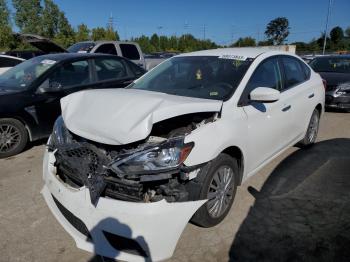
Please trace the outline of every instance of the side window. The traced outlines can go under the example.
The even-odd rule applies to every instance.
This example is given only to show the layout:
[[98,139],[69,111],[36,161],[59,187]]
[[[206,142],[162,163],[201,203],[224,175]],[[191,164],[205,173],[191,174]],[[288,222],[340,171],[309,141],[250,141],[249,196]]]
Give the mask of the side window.
[[134,62],[125,61],[128,65],[129,67],[135,75],[137,77],[139,77],[143,75],[146,71],[142,68],[133,63]]
[[51,88],[55,88],[60,89],[68,88],[73,86],[82,85],[90,83],[89,65],[87,60],[72,62],[64,64],[55,70],[49,78],[49,84]]
[[305,75],[300,63],[299,62],[296,58],[290,57],[282,57],[282,62],[284,67],[285,77],[285,89],[287,89],[294,86],[299,84],[305,81]]
[[117,52],[114,44],[110,43],[111,44],[103,44],[96,49],[95,53],[101,53],[108,54],[117,55]]
[[310,78],[311,72],[310,68],[304,63],[299,61],[301,65],[304,72],[305,78],[305,80],[308,80]]
[[97,80],[100,81],[116,79],[120,79],[128,77],[127,71],[125,66],[121,59],[107,58],[98,58],[96,59],[95,60],[95,68],[97,76]]
[[0,68],[13,67],[22,62],[22,61],[15,59],[13,59],[5,57],[0,57]]
[[256,69],[248,82],[240,100],[240,104],[247,104],[249,100],[249,96],[250,92],[256,88],[261,87],[266,87],[275,89],[280,90],[282,89],[282,77],[280,65],[277,57],[273,57],[261,62]]
[[120,47],[123,57],[127,58],[131,60],[138,60],[140,59],[140,55],[138,50],[136,46],[132,44],[120,44]]
[[279,90],[281,90],[281,82],[282,84],[281,72],[277,57],[262,62],[257,68],[255,72],[253,74],[247,85],[247,88],[251,91],[256,88],[259,87],[267,87]]

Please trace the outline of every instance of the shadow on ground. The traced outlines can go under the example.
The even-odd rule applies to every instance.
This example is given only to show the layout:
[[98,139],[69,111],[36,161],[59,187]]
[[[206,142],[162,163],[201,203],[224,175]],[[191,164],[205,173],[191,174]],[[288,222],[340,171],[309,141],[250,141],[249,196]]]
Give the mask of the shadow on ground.
[[[95,255],[87,262],[108,262],[119,261],[112,258],[116,257],[117,259],[121,251],[127,253],[139,256],[140,258],[144,257],[144,261],[151,261],[151,256],[150,251],[146,242],[143,236],[139,236],[135,238],[132,237],[133,233],[131,228],[126,224],[121,223],[117,219],[109,217],[102,220],[91,230],[89,236],[94,245],[94,251]],[[101,256],[97,254],[108,254],[108,257]],[[110,232],[118,231],[118,235]]]
[[263,186],[260,192],[251,187],[247,189],[256,199],[247,216],[241,226],[231,247],[230,256],[231,261],[349,261],[350,257],[350,139],[333,139],[317,143],[312,148],[296,151],[277,166]]

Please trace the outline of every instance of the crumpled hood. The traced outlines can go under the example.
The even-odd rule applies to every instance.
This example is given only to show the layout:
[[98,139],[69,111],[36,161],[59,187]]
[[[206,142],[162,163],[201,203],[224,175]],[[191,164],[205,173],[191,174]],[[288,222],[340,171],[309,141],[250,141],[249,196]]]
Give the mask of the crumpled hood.
[[105,144],[116,145],[126,144],[144,139],[150,134],[153,124],[160,121],[181,115],[200,112],[216,112],[220,111],[223,101],[178,96],[155,92],[132,89],[104,89],[102,90],[91,90],[74,93],[61,99],[62,116],[66,126],[69,130],[78,135],[87,139]]

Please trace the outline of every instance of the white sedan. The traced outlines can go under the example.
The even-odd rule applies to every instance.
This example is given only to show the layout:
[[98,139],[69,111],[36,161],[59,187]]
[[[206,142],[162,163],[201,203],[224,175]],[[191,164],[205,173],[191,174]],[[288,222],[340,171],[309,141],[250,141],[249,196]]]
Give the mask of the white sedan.
[[298,143],[302,146],[311,146],[316,140],[320,118],[324,110],[325,91],[322,80],[302,59],[290,53],[253,48],[234,48],[202,51],[184,54],[169,59],[129,85],[126,89],[92,90],[75,93],[61,100],[62,116],[57,120],[52,134],[48,142],[44,160],[44,187],[42,192],[49,207],[58,220],[74,239],[78,247],[102,255],[128,261],[161,260],[171,257],[181,234],[188,220],[203,227],[214,226],[224,219],[233,203],[237,187],[243,182],[288,148]]
[[5,55],[1,55],[0,53],[0,75],[9,69],[24,61],[26,60],[24,59],[12,56]]

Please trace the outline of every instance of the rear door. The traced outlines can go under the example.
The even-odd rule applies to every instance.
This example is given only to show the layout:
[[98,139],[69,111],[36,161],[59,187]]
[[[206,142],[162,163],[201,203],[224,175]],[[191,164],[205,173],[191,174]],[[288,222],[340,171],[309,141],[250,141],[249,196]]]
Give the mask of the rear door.
[[309,80],[311,72],[305,68],[300,60],[292,56],[280,56],[280,61],[283,66],[284,78],[284,87],[282,91],[285,95],[289,96],[290,98],[291,111],[293,112],[294,121],[291,122],[291,126],[290,139],[297,139],[297,137],[303,135],[306,130],[308,124],[312,113],[315,106],[312,100],[316,99],[314,91],[316,89],[311,85]]
[[249,95],[252,90],[259,87],[266,87],[275,89],[282,91],[283,87],[283,77],[282,68],[280,63],[278,57],[271,57],[261,62],[253,74],[246,87],[240,100],[240,104],[243,108],[247,116],[248,132],[247,137],[249,137],[248,144],[248,161],[251,161],[248,172],[250,173],[284,148],[290,142],[291,138],[290,134],[293,120],[293,116],[291,108],[291,99],[289,94],[282,92],[279,101],[269,103],[253,102],[249,100]]
[[95,88],[121,88],[126,86],[132,82],[136,77],[135,72],[128,66],[126,61],[122,58],[118,57],[111,57],[102,57],[94,58],[93,61],[94,85]]

